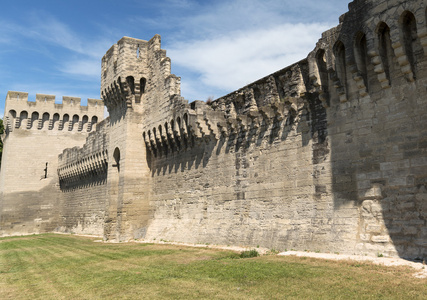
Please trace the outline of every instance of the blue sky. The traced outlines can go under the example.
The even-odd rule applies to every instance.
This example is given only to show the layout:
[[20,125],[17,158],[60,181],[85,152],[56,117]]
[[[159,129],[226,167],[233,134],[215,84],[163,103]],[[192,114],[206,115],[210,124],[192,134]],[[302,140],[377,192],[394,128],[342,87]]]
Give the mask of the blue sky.
[[156,34],[162,35],[162,48],[167,50],[167,55],[172,59],[172,72],[181,78],[181,94],[189,101],[220,97],[303,58],[313,49],[322,32],[338,24],[338,17],[347,11],[347,1],[343,0],[223,0],[207,1],[185,0],[84,0],[16,0],[2,2],[0,13],[0,117],[4,112],[4,102],[8,90],[27,92],[33,101],[36,93],[55,94],[59,103],[63,95],[85,98],[100,98],[100,60],[107,50],[123,36],[127,36],[148,40]]

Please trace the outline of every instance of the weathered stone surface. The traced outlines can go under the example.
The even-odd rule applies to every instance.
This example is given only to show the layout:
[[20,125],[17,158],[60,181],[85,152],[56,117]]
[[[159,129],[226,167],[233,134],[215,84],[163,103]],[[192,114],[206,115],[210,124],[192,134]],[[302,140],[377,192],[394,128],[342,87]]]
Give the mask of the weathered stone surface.
[[[102,233],[106,239],[127,240],[133,238],[160,239],[199,243],[261,245],[269,248],[394,255],[406,257],[426,257],[427,183],[427,97],[424,90],[427,83],[426,2],[421,0],[392,1],[355,0],[349,4],[349,11],[340,18],[340,24],[324,33],[314,49],[306,58],[212,102],[195,101],[190,104],[180,96],[180,78],[170,73],[171,62],[160,45],[160,35],[148,41],[124,37],[106,53],[102,60],[101,93],[110,115],[88,136],[75,133],[72,125],[68,125],[70,132],[48,129],[47,123],[57,124],[53,118],[39,118],[39,130],[14,128],[17,124],[16,93],[10,91],[6,104],[6,133],[1,176],[0,231],[3,235],[56,230],[98,234]],[[56,175],[48,182],[31,180],[45,160],[53,163]],[[55,132],[58,147],[48,153],[42,143],[55,144],[47,132]],[[54,158],[66,147],[75,147],[63,151],[58,163]],[[74,113],[69,105],[65,110],[70,116]],[[34,164],[27,163],[34,156]]]

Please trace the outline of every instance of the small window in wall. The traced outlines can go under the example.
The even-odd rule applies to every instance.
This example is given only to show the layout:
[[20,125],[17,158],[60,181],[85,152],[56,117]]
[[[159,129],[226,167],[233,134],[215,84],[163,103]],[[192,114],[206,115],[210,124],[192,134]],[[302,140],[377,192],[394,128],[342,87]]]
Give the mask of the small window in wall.
[[368,76],[367,65],[369,64],[367,52],[367,47],[366,36],[364,33],[360,32],[356,34],[355,41],[355,48],[354,46],[355,53],[355,58],[358,70],[363,79],[366,88],[368,88]]
[[140,81],[140,90],[141,94],[144,94],[145,92],[146,80],[145,78],[141,78]]
[[128,85],[130,89],[132,94],[135,94],[135,90],[134,77],[130,76],[129,75],[126,79]]
[[381,59],[386,76],[390,83],[391,83],[391,77],[390,70],[393,65],[393,50],[391,44],[390,33],[390,29],[388,25],[386,23],[382,22],[378,27],[377,34],[378,34],[379,46],[379,50]]
[[42,117],[42,128],[46,128],[45,129],[48,127],[49,123],[50,116],[49,113],[44,113]]
[[117,167],[117,170],[119,173],[120,169],[120,151],[118,147],[116,147],[113,154],[114,162],[113,167]]
[[407,11],[402,14],[401,22],[403,38],[405,53],[407,56],[412,70],[415,75],[416,67],[416,56],[415,52],[420,50],[417,44],[417,38],[418,40],[416,22],[414,15],[410,12]]
[[344,44],[340,41],[338,41],[335,45],[334,49],[335,57],[335,62],[336,70],[338,78],[339,79],[342,86],[347,90],[347,78],[346,71],[347,73],[346,66],[346,55],[345,48]]
[[316,53],[316,60],[319,74],[320,78],[319,77],[320,82],[319,83],[326,92],[328,88],[328,76],[326,59],[326,55],[325,50],[321,49]]
[[79,117],[76,113],[73,117],[72,122],[72,130],[74,130],[75,123],[76,124],[80,123],[79,122]]
[[57,129],[60,117],[58,113],[55,113],[53,116],[53,120],[52,129]]
[[23,119],[27,119],[28,117],[28,112],[26,111],[22,111],[20,114],[20,118]]
[[36,127],[38,126],[39,114],[38,112],[33,112],[31,118],[31,128],[33,128],[33,126],[37,126]]

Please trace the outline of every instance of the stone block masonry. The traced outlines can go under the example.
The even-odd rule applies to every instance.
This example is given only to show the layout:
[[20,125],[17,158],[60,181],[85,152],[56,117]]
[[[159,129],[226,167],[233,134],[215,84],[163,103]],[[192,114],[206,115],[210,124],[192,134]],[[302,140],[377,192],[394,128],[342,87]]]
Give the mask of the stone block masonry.
[[34,233],[54,230],[61,220],[62,202],[57,173],[58,165],[58,156],[65,147],[83,146],[89,132],[95,131],[95,127],[98,121],[103,119],[104,106],[102,100],[88,99],[88,106],[80,106],[80,98],[72,97],[63,97],[62,104],[55,103],[55,95],[36,94],[36,102],[28,101],[28,93],[20,92],[9,92],[6,99],[5,118],[4,150],[2,160],[2,167],[0,175],[0,233],[8,235],[18,233]]
[[[190,103],[180,96],[180,78],[170,73],[171,62],[162,48],[158,34],[148,41],[124,37],[102,58],[101,94],[110,116],[93,128],[89,122],[93,116],[88,112],[86,122],[77,114],[78,119],[63,116],[30,118],[34,111],[20,119],[21,109],[7,107],[4,163],[11,163],[1,174],[2,189],[19,192],[13,194],[17,202],[1,198],[1,233],[6,234],[55,230],[103,235],[106,240],[161,239],[181,242],[260,246],[282,250],[289,249],[423,258],[427,257],[427,102],[425,91],[427,84],[427,0],[395,1],[355,0],[349,4],[349,11],[340,17],[338,26],[326,31],[306,59],[280,70],[225,96],[208,103],[196,101]],[[53,129],[61,138],[61,154],[55,164],[57,174],[49,181],[19,181],[20,174],[39,171],[39,166],[27,166],[19,160],[28,156],[40,157],[42,163],[47,155],[39,146],[34,152],[24,146]],[[48,105],[51,96],[39,95],[35,105]],[[85,140],[69,140],[85,131]],[[16,91],[7,96],[19,103]],[[69,109],[72,98],[66,98],[64,105]],[[92,100],[91,107],[97,107],[99,102]],[[18,162],[19,168],[11,168]]]

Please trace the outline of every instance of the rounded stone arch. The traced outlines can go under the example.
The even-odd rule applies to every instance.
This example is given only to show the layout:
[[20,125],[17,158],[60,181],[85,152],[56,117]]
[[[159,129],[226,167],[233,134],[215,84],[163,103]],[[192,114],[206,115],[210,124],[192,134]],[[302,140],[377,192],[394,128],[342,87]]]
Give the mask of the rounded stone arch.
[[52,125],[52,129],[58,129],[59,122],[60,118],[60,115],[57,113],[55,113],[52,118],[53,123]]
[[21,120],[29,118],[28,117],[28,112],[25,110],[24,110],[20,112],[20,118]]
[[22,110],[24,111],[21,111],[19,116],[20,122],[19,126],[22,128],[26,128],[28,120],[28,112],[26,110]]
[[62,128],[60,129],[65,128],[65,130],[68,130],[69,126],[69,124],[70,118],[68,114],[64,114],[62,118]]
[[129,88],[132,95],[136,94],[135,93],[135,81],[133,76],[129,76],[127,77],[126,78],[126,82]]
[[31,116],[31,127],[32,129],[35,125],[37,129],[38,126],[39,114],[37,111],[34,111]]
[[[8,121],[10,124],[10,128],[14,128],[15,126],[15,122],[17,114],[17,112],[13,109],[12,109],[8,111]],[[8,124],[3,124],[6,125]]]
[[80,119],[80,116],[76,114],[74,114],[72,120],[72,130],[75,130],[75,124],[78,124]]
[[82,131],[85,132],[88,130],[89,117],[86,115],[85,114],[82,118]]
[[48,129],[49,125],[50,115],[48,112],[44,112],[46,113],[43,113],[42,118],[42,124],[41,128],[44,129]]
[[9,118],[16,118],[17,113],[16,112],[14,109],[10,109],[12,110],[9,110],[8,115]]

